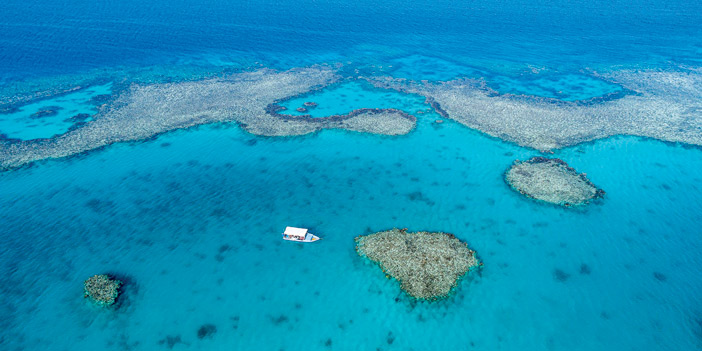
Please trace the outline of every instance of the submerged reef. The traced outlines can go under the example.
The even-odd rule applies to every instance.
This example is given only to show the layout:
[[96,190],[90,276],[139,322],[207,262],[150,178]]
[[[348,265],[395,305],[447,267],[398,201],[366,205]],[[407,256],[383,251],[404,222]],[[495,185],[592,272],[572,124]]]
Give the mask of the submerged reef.
[[97,305],[105,307],[113,305],[119,295],[119,290],[122,284],[122,282],[107,275],[104,274],[100,275],[95,275],[91,277],[84,282],[84,297],[89,298]]
[[30,115],[29,119],[39,119],[47,117],[56,116],[61,108],[56,106],[50,106],[42,109]]
[[623,70],[600,75],[597,77],[622,86],[622,91],[584,101],[567,101],[523,95],[502,94],[488,87],[484,80],[460,79],[437,83],[419,82],[389,77],[366,78],[376,86],[423,95],[443,117],[452,119],[471,128],[479,130],[489,135],[542,151],[548,151],[619,134],[649,137],[665,141],[702,145],[702,73],[689,71],[643,71]]
[[356,250],[360,256],[365,257],[378,264],[387,275],[394,278],[400,282],[402,290],[414,298],[428,300],[435,300],[447,297],[456,285],[458,280],[472,268],[479,265],[475,252],[469,249],[467,245],[451,234],[438,232],[409,232],[405,229],[392,229],[387,231],[356,237]]
[[535,157],[526,161],[516,160],[505,176],[506,181],[513,189],[526,196],[534,199],[566,207],[584,205],[594,199],[604,197],[604,192],[589,181],[585,174],[580,174],[561,160],[542,157]]

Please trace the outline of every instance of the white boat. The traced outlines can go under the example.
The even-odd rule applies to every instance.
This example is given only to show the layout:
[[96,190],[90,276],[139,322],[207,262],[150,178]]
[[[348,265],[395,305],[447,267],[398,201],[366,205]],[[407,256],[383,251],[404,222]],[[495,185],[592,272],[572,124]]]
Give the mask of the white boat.
[[301,242],[313,242],[321,239],[317,236],[308,232],[308,229],[302,228],[291,227],[287,227],[282,235],[284,240],[294,241]]

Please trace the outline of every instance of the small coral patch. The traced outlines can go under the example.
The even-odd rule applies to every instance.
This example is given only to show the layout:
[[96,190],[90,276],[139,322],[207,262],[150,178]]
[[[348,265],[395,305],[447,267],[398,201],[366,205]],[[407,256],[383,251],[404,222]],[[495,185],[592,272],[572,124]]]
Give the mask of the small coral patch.
[[110,306],[114,304],[119,294],[119,289],[123,283],[104,274],[100,275],[95,275],[91,277],[84,282],[84,296],[91,299],[97,305],[105,307]]

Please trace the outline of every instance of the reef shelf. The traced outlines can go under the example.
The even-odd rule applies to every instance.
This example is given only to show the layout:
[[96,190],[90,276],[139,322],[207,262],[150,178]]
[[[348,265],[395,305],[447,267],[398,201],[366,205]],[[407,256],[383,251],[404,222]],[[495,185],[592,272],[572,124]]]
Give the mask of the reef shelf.
[[435,83],[414,81],[390,77],[373,77],[366,79],[376,87],[423,95],[434,109],[445,118],[450,118],[464,125],[498,138],[541,151],[549,151],[615,135],[635,135],[671,142],[678,142],[702,146],[702,111],[696,103],[702,99],[702,73],[682,70],[676,71],[624,70],[598,74],[598,78],[609,83],[619,85],[621,89],[602,96],[586,100],[568,101],[529,95],[504,94],[494,90],[483,80],[473,79],[458,79]]
[[[342,115],[335,115],[322,118],[310,118],[306,115],[294,116],[280,114],[284,107],[274,103],[322,89],[341,79],[334,68],[327,66],[314,66],[280,72],[268,69],[233,74],[218,78],[146,85],[134,84],[118,92],[110,102],[100,107],[98,112],[91,121],[78,123],[66,133],[46,139],[20,140],[0,137],[0,170],[9,170],[40,160],[71,156],[115,143],[146,140],[165,132],[206,124],[228,122],[238,123],[242,128],[252,134],[264,136],[291,136],[307,134],[326,129],[340,129],[377,134],[398,135],[409,133],[416,126],[416,118],[402,110],[390,108],[361,108]],[[305,108],[314,108],[316,103],[306,101]]]

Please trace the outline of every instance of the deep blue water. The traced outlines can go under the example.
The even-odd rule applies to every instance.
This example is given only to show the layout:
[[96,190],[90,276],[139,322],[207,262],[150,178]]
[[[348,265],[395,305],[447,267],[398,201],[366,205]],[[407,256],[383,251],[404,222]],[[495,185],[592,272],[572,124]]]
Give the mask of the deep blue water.
[[[606,198],[581,209],[564,209],[527,200],[504,184],[503,175],[511,163],[540,153],[489,137],[451,121],[441,124],[421,98],[346,83],[286,102],[291,112],[309,98],[318,103],[312,117],[346,113],[355,108],[401,108],[418,114],[418,128],[406,136],[390,137],[331,130],[301,137],[265,138],[250,135],[231,123],[175,131],[144,142],[119,144],[70,158],[52,160],[0,174],[0,349],[12,350],[280,350],[697,350],[702,346],[702,149],[623,135],[559,150],[555,153],[607,192]],[[0,132],[21,139],[49,137],[72,126],[61,113],[94,113],[97,102],[90,100],[106,75],[116,82],[187,79],[254,67],[286,68],[321,63],[344,63],[347,75],[381,74],[440,82],[457,77],[483,77],[489,86],[503,93],[530,94],[564,100],[587,99],[619,91],[620,87],[591,76],[590,70],[695,68],[702,64],[702,3],[695,1],[383,1],[166,1],[6,1],[0,2],[0,91],[5,99],[55,87],[92,83],[78,95],[64,95],[32,101],[0,119]],[[393,227],[451,232],[475,249],[486,267],[465,277],[453,297],[438,303],[413,303],[378,269],[355,255],[353,237]],[[91,275],[107,271],[128,281],[119,310],[98,310],[82,298],[82,281]],[[283,244],[278,235],[287,224],[308,227],[325,239],[312,245]],[[64,107],[37,127],[29,116],[44,107]],[[208,323],[217,327],[213,336],[199,339],[197,330]]]
[[216,55],[232,61],[255,60],[286,66],[307,62],[317,62],[322,58],[351,59],[356,62],[375,63],[396,55],[419,53],[430,56],[435,53],[461,62],[496,68],[504,65],[525,63],[540,66],[578,68],[597,66],[641,64],[664,65],[673,62],[699,65],[702,48],[701,40],[702,4],[695,0],[587,1],[411,1],[390,0],[385,2],[332,0],[320,1],[162,1],[144,2],[133,0],[115,2],[80,0],[70,2],[45,0],[35,1],[7,0],[0,5],[0,76],[9,77],[63,73],[86,69],[126,65],[161,64],[165,61],[207,55]]

